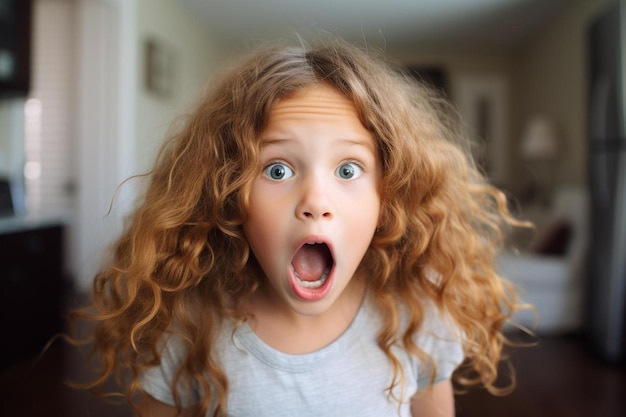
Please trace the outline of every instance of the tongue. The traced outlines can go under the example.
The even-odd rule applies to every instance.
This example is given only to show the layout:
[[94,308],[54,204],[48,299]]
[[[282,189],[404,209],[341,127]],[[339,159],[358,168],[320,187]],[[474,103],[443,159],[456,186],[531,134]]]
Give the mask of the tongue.
[[299,278],[304,281],[315,281],[321,278],[321,277],[331,262],[331,256],[325,244],[316,244],[312,245],[306,244],[297,252],[292,261],[292,264]]

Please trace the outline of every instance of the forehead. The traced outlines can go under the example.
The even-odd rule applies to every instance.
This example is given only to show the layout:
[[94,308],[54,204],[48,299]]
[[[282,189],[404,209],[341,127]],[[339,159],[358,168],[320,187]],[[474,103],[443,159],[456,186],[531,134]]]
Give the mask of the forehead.
[[312,86],[306,87],[289,96],[285,97],[280,100],[271,108],[269,117],[270,122],[288,118],[295,118],[316,115],[337,119],[348,118],[359,120],[358,114],[356,108],[352,102],[332,87],[322,84],[318,84]]

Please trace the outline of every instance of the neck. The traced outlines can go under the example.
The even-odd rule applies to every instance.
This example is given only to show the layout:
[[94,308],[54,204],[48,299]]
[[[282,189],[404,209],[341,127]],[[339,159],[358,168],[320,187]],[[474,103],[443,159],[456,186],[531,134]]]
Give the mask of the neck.
[[249,299],[245,306],[252,316],[248,324],[260,339],[272,347],[284,353],[295,354],[309,353],[324,347],[336,340],[350,325],[358,312],[366,292],[365,280],[354,277],[352,281],[337,300],[327,310],[315,315],[303,315],[280,303],[275,302],[273,290],[266,288],[262,288]]

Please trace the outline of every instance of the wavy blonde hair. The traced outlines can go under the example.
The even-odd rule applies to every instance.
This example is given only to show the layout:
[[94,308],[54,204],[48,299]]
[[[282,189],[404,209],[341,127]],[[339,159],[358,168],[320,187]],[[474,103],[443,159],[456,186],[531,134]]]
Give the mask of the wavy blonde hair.
[[[404,374],[391,347],[400,346],[424,360],[430,359],[413,341],[424,320],[424,299],[429,299],[446,312],[462,332],[466,364],[455,373],[456,381],[466,385],[481,383],[493,392],[504,343],[503,326],[518,307],[513,289],[494,271],[494,256],[502,238],[502,227],[515,222],[507,212],[505,196],[486,182],[459,141],[460,133],[444,99],[360,49],[334,40],[311,48],[271,45],[260,50],[209,87],[194,110],[162,147],[143,198],[113,249],[112,262],[95,277],[92,305],[77,312],[77,317],[94,323],[93,352],[100,364],[98,378],[86,385],[97,388],[116,375],[129,401],[142,390],[138,380],[143,371],[160,363],[160,342],[166,332],[175,332],[186,345],[186,356],[172,388],[177,406],[182,407],[181,393],[174,388],[180,383],[194,386],[207,394],[198,406],[198,416],[214,408],[214,416],[225,415],[228,379],[210,351],[223,319],[245,320],[238,303],[257,289],[262,276],[242,230],[251,183],[258,174],[259,135],[267,122],[269,111],[277,101],[305,87],[321,83],[332,86],[354,103],[363,125],[374,135],[384,171],[380,192],[382,204],[379,227],[360,266],[368,271],[370,291],[384,322],[377,341],[395,369],[388,390],[404,382]],[[399,309],[407,309],[408,325],[401,325]]]

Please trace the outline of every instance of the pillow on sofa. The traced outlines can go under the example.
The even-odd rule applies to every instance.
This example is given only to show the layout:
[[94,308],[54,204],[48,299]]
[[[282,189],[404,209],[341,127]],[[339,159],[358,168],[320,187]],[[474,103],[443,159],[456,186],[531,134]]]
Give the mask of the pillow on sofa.
[[572,235],[572,228],[570,223],[564,220],[557,220],[547,225],[538,235],[536,239],[531,246],[531,250],[536,253],[544,255],[548,255],[561,256],[565,254]]

